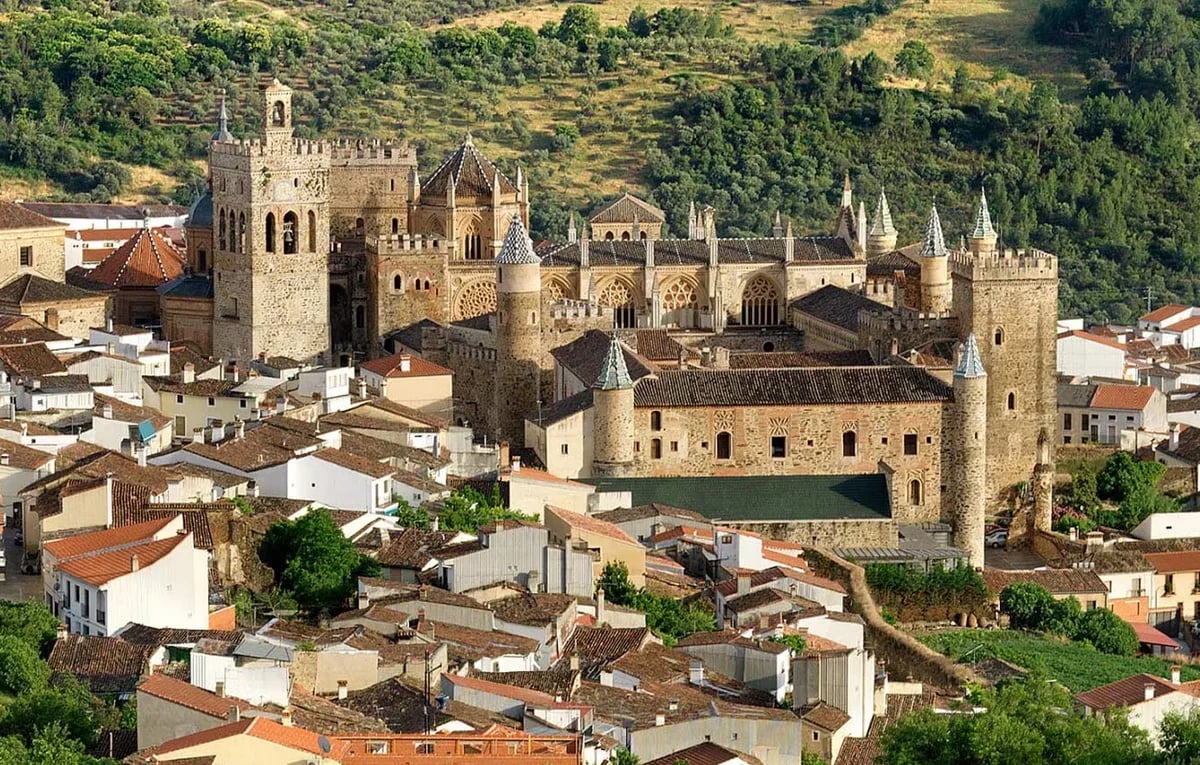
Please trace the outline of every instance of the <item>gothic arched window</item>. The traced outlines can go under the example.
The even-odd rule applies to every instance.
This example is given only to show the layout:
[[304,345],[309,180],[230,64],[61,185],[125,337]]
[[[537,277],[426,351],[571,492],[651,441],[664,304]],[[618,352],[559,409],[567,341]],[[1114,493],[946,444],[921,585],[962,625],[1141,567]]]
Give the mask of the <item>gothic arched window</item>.
[[298,250],[298,217],[294,211],[290,211],[284,214],[282,235],[283,237],[283,252],[286,254],[295,254]]
[[732,459],[732,435],[728,432],[719,432],[716,438],[716,458],[724,460]]
[[636,313],[632,288],[624,282],[619,280],[613,280],[606,285],[600,293],[598,301],[599,305],[608,307],[613,309],[617,328],[631,328],[636,327]]
[[923,499],[921,481],[914,479],[909,482],[909,504],[914,505],[919,505],[923,504]]
[[761,275],[751,280],[745,287],[742,296],[741,323],[747,326],[770,326],[779,324],[779,293],[773,281]]
[[265,245],[268,252],[276,252],[276,221],[274,213],[267,213],[265,224]]
[[232,249],[227,247],[227,238],[226,213],[223,209],[219,214],[219,222],[218,227],[219,235],[218,237],[220,250]]
[[853,457],[857,456],[857,437],[855,431],[844,431],[842,438],[842,451],[844,457]]
[[238,216],[237,233],[236,232],[234,251],[242,254],[245,250],[245,239],[246,227],[245,214],[241,212]]
[[316,217],[314,212],[310,210],[307,214],[307,251],[315,253],[317,249],[316,242]]

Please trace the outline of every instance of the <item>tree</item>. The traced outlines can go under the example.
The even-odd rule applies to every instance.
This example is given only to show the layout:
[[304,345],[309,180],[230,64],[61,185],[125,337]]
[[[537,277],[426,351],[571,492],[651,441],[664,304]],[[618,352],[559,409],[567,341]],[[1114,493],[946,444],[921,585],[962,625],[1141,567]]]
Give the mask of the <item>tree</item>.
[[643,6],[637,5],[630,13],[627,23],[627,30],[636,37],[645,38],[650,36],[652,31],[650,17],[646,10]]
[[378,574],[379,563],[359,553],[344,535],[327,510],[317,508],[295,521],[280,521],[269,528],[259,548],[260,559],[274,570],[279,586],[291,593],[300,607],[312,614],[324,610],[340,610],[355,590],[357,577]]
[[601,31],[599,15],[595,9],[582,5],[571,5],[565,11],[558,27],[557,34],[559,40],[568,44],[577,44],[589,38],[598,36]]
[[628,750],[623,748],[618,748],[613,753],[609,761],[613,765],[640,765],[640,759],[634,754]]
[[602,589],[604,590],[607,601],[619,606],[632,606],[637,593],[637,589],[630,580],[627,564],[620,561],[610,561],[603,567],[601,576],[596,583],[597,590]]
[[1098,651],[1116,655],[1131,656],[1135,654],[1138,648],[1138,640],[1133,628],[1110,610],[1102,608],[1096,608],[1083,613],[1078,622],[1078,629],[1071,635],[1072,639],[1090,642]]
[[1001,591],[999,599],[1001,612],[1009,616],[1011,626],[1016,629],[1042,629],[1049,619],[1054,607],[1054,597],[1044,586],[1031,582],[1017,582],[1007,586]]
[[406,500],[400,499],[398,502],[398,509],[393,517],[397,524],[403,527],[409,528],[428,529],[430,526],[430,516],[425,510],[411,507]]
[[0,634],[0,689],[14,695],[43,687],[49,680],[51,672],[49,666],[42,660],[33,646],[18,637]]
[[21,694],[6,707],[0,719],[0,736],[18,736],[25,744],[32,745],[39,731],[47,730],[53,724],[61,725],[66,737],[80,742],[87,747],[94,745],[98,738],[99,730],[98,721],[102,706],[82,683],[72,676],[56,677],[52,683],[44,687]]
[[1194,711],[1185,714],[1177,711],[1171,711],[1164,716],[1159,727],[1159,745],[1162,751],[1162,765],[1189,765],[1200,762],[1200,716]]
[[895,64],[898,72],[908,77],[921,77],[928,76],[932,71],[935,61],[933,54],[923,42],[916,40],[907,40],[895,57]]
[[0,601],[0,635],[10,635],[35,648],[42,657],[48,656],[56,638],[59,621],[44,603],[30,601],[24,602]]
[[536,517],[518,512],[504,507],[498,486],[495,486],[490,496],[486,496],[474,488],[466,487],[455,490],[444,500],[436,511],[440,529],[475,533],[483,526],[502,520],[537,521]]

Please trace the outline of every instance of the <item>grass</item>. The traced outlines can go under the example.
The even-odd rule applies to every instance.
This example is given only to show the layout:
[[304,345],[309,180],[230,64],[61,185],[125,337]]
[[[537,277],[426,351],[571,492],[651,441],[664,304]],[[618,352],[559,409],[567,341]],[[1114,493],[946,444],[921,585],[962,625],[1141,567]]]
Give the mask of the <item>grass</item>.
[[[1121,657],[1098,652],[1088,645],[1011,630],[956,630],[918,638],[927,646],[956,660],[971,651],[970,661],[993,657],[1006,660],[1027,669],[1041,668],[1075,693],[1087,690],[1140,673],[1169,678],[1171,665],[1167,660],[1151,657]],[[1184,665],[1181,678],[1185,681],[1200,679],[1200,669]]]
[[1032,37],[1032,28],[1043,0],[908,0],[901,7],[866,30],[863,36],[844,47],[851,56],[861,56],[872,51],[890,63],[906,40],[922,40],[937,57],[934,79],[948,81],[958,66],[963,65],[974,80],[988,80],[1008,72],[1019,84],[1035,79],[1047,79],[1055,83],[1065,96],[1078,95],[1086,83],[1070,50],[1037,44]]

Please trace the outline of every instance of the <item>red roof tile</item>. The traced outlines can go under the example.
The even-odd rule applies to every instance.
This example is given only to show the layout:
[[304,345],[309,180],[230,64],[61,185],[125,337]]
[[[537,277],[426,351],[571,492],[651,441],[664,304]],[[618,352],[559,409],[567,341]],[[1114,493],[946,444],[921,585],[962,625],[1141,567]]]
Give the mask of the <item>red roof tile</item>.
[[[404,353],[361,363],[361,368],[387,378],[402,378],[453,375],[452,371],[415,355]],[[409,368],[406,372],[402,368],[405,358],[409,363]]]
[[530,689],[496,683],[472,677],[463,677],[447,674],[442,677],[452,684],[461,687],[495,694],[503,697],[536,704],[552,704],[556,701],[552,695]]
[[1161,328],[1165,331],[1182,332],[1200,325],[1200,317],[1189,317],[1169,326]]
[[1175,573],[1200,571],[1200,551],[1196,550],[1191,551],[1152,553],[1145,553],[1144,556],[1157,573]]
[[1069,337],[1073,337],[1086,340],[1124,351],[1126,350],[1126,346],[1117,341],[1113,338],[1099,335],[1081,330],[1072,330],[1058,335],[1059,340]]
[[1085,706],[1094,710],[1103,710],[1112,707],[1128,707],[1145,701],[1146,686],[1151,686],[1155,698],[1174,692],[1184,692],[1181,688],[1173,685],[1165,679],[1145,673],[1135,675],[1077,694],[1076,699]]
[[632,544],[638,543],[617,525],[589,516],[572,512],[556,506],[548,506],[547,511],[557,517],[573,529],[577,529],[609,537]]
[[192,684],[158,673],[147,676],[138,686],[138,691],[217,718],[227,718],[231,707],[237,706],[242,712],[251,708],[250,704],[237,698],[223,697]]
[[14,203],[6,201],[0,201],[0,230],[32,229],[39,228],[52,228],[65,229],[64,225],[54,220]]
[[1097,386],[1090,405],[1094,409],[1132,410],[1141,411],[1149,404],[1157,389],[1149,386],[1107,385],[1102,384]]
[[146,568],[169,554],[186,539],[190,539],[190,535],[178,534],[169,538],[84,557],[71,559],[58,565],[58,571],[90,584],[99,586],[120,577],[134,572],[132,555],[137,555],[139,570]]
[[171,522],[174,518],[162,518],[115,528],[81,534],[45,543],[44,548],[60,561],[144,542],[151,540]]
[[141,229],[138,234],[116,249],[87,274],[88,281],[112,287],[156,287],[182,275],[186,261],[159,229]]
[[1139,644],[1144,644],[1166,646],[1174,649],[1178,649],[1178,643],[1174,640],[1148,623],[1142,623],[1128,622],[1137,636]]
[[1160,322],[1169,318],[1178,313],[1188,310],[1189,307],[1181,304],[1168,304],[1140,317],[1139,321],[1146,322]]

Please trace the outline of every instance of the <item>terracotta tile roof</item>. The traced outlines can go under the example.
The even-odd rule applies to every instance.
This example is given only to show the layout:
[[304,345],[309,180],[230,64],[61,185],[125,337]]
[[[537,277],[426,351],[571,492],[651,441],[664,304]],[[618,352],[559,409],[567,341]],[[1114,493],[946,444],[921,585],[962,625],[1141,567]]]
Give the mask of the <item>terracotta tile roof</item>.
[[33,211],[21,205],[6,201],[0,200],[0,230],[10,230],[52,228],[65,231],[65,226],[57,221]]
[[391,533],[389,543],[377,554],[376,559],[381,565],[416,569],[420,570],[433,560],[438,550],[447,545],[457,534],[450,531],[433,531],[406,527],[397,533]]
[[[718,263],[781,264],[785,261],[787,248],[785,239],[760,237],[744,239],[719,239],[717,245]],[[646,241],[592,240],[589,244],[589,257],[592,267],[605,266],[642,266],[646,261]],[[795,237],[793,251],[793,263],[811,263],[855,260],[857,255],[841,237]],[[706,241],[681,239],[661,239],[653,243],[655,261],[658,266],[677,265],[706,265],[709,258],[709,247]],[[539,248],[543,267],[579,266],[580,258],[580,244],[555,242]]]
[[556,506],[547,506],[546,511],[561,520],[573,529],[608,537],[631,544],[638,544],[631,536],[618,526],[613,523],[590,516],[572,512]]
[[157,647],[180,644],[193,644],[203,639],[237,643],[245,635],[241,631],[165,628],[158,628],[131,622],[119,631],[119,637],[127,642],[141,645]]
[[1152,686],[1155,698],[1174,692],[1183,692],[1181,688],[1160,677],[1144,673],[1140,673],[1108,684],[1079,693],[1075,697],[1078,702],[1093,710],[1103,710],[1113,707],[1130,707],[1145,701],[1146,686]]
[[1172,317],[1174,315],[1188,310],[1189,306],[1178,304],[1167,304],[1155,310],[1140,317],[1138,321],[1143,322],[1155,323],[1160,322]]
[[494,180],[499,178],[501,194],[513,194],[518,192],[516,186],[500,172],[492,162],[478,151],[469,136],[457,149],[448,156],[444,160],[422,184],[421,195],[443,197],[448,193],[448,189],[453,188],[457,196],[491,197]]
[[187,682],[166,676],[160,673],[155,673],[148,676],[137,685],[138,691],[215,718],[225,719],[234,705],[243,712],[252,708],[248,702],[232,697],[223,697]]
[[702,515],[693,511],[660,503],[650,503],[627,508],[619,508],[594,514],[593,518],[615,524],[664,516],[675,518],[683,518],[707,524],[708,520]]
[[181,373],[185,364],[189,363],[193,364],[195,374],[200,375],[218,366],[217,362],[207,359],[186,346],[173,346],[170,351],[170,371],[173,376]]
[[35,471],[54,460],[54,455],[5,439],[0,439],[0,457],[7,457],[8,466],[30,471]]
[[788,646],[782,643],[768,640],[747,638],[741,635],[740,631],[729,629],[694,633],[679,640],[676,645],[682,649],[691,646],[714,645],[736,645],[751,649],[773,654],[779,654],[791,650]]
[[650,641],[651,635],[649,628],[626,628],[576,627],[563,647],[559,663],[566,663],[571,656],[578,656],[582,664],[591,665],[604,665],[617,660],[629,653],[639,651]]
[[886,367],[836,367],[809,369],[725,370],[663,370],[637,383],[634,394],[636,407],[785,406],[807,405],[942,402],[952,400],[952,392],[947,385],[920,368],[890,366]]
[[66,336],[51,330],[41,323],[24,315],[10,314],[0,316],[0,345],[21,345],[32,342],[46,342],[67,340]]
[[864,350],[850,351],[819,351],[797,352],[780,351],[774,352],[735,353],[730,355],[730,369],[794,368],[805,368],[839,366],[853,367],[874,365],[874,361],[869,352]]
[[469,676],[499,684],[531,689],[552,696],[559,696],[568,700],[579,682],[579,672],[568,667],[547,670],[503,672],[484,672],[472,670]]
[[452,659],[471,662],[484,658],[496,658],[503,655],[526,655],[536,652],[539,642],[530,638],[498,630],[485,631],[437,621],[433,626],[436,639],[447,644],[448,652]]
[[642,683],[672,683],[687,682],[692,657],[683,651],[665,647],[654,643],[648,643],[639,650],[629,652],[609,663],[608,667],[637,678]]
[[824,701],[802,707],[802,713],[801,717],[803,721],[830,733],[836,732],[850,720],[849,715]]
[[120,549],[79,558],[74,558],[58,564],[58,571],[90,584],[98,586],[125,575],[133,573],[132,556],[136,554],[138,559],[138,570],[144,570],[171,552],[186,539],[190,541],[190,535],[175,535],[169,538],[126,547]]
[[51,670],[58,673],[68,673],[77,677],[85,683],[94,694],[129,693],[133,691],[146,667],[151,651],[148,647],[135,645],[119,638],[79,635],[73,634],[56,641],[47,660]]
[[[600,376],[605,360],[612,345],[612,340],[608,333],[598,330],[588,330],[581,337],[574,341],[553,349],[551,353],[557,364],[563,367],[587,386],[591,386]],[[630,378],[635,381],[651,374],[651,364],[621,344],[625,362]]]
[[213,550],[213,538],[209,521],[209,513],[234,508],[233,502],[225,501],[210,503],[149,503],[137,502],[120,506],[114,501],[112,526],[117,527],[157,520],[168,520],[176,516],[182,516],[183,526],[186,531],[192,534],[195,548],[209,550]]
[[679,343],[670,337],[669,333],[662,329],[643,329],[635,332],[634,341],[638,355],[644,358],[656,361],[678,361],[681,351],[686,355],[686,349]]
[[623,223],[632,222],[636,217],[640,223],[662,223],[666,221],[664,211],[637,197],[626,192],[616,199],[604,204],[591,214],[588,220],[593,223]]
[[727,610],[736,613],[744,613],[763,607],[772,603],[786,601],[792,604],[802,611],[813,610],[824,611],[824,607],[812,601],[768,587],[750,593],[727,600],[725,606]]
[[393,475],[397,472],[394,468],[377,461],[337,448],[323,448],[316,451],[314,455],[317,459],[334,464],[349,470],[378,479]]
[[478,691],[490,693],[507,698],[534,704],[552,704],[556,702],[554,696],[540,691],[490,681],[474,677],[464,677],[452,674],[443,674],[443,680],[448,682],[452,685]]
[[[255,716],[172,740],[151,749],[151,753],[159,755],[194,747],[241,735],[246,735],[296,750],[319,756],[324,753],[319,742],[320,736],[316,733],[294,726],[285,726],[267,717]],[[340,758],[340,753],[344,746],[335,743],[331,752],[325,756]],[[173,763],[177,760],[167,760]]]
[[450,462],[425,450],[351,431],[328,426],[322,422],[322,433],[334,430],[340,430],[341,450],[378,461],[394,459],[404,463],[412,463],[418,466],[435,469],[448,466]]
[[681,762],[691,765],[722,765],[736,758],[752,763],[755,759],[746,754],[736,752],[706,741],[702,743],[682,749],[657,759],[647,762],[642,765],[676,765]]
[[805,636],[805,650],[804,655],[815,655],[838,654],[847,652],[850,648],[833,640],[810,633]]
[[1145,553],[1145,558],[1157,573],[1176,573],[1200,571],[1200,550],[1191,550],[1189,551],[1167,552],[1153,552]]
[[933,705],[937,699],[931,691],[926,691],[920,694],[910,695],[888,694],[886,701],[887,706],[885,712],[874,717],[866,737],[862,738],[846,738],[836,765],[875,765],[877,758],[882,751],[882,739],[887,729],[898,720],[917,710]]
[[1090,405],[1094,409],[1106,409],[1142,411],[1147,407],[1157,390],[1151,386],[1109,385],[1102,384],[1097,386]]
[[[377,429],[403,431],[418,429],[422,427],[441,428],[447,427],[448,423],[442,419],[385,399],[375,398],[357,407],[320,418],[322,423],[352,428]],[[386,414],[394,415],[404,421],[398,421],[393,417],[387,417]]]
[[1179,644],[1174,640],[1148,623],[1127,622],[1134,630],[1140,644],[1146,644],[1156,646],[1166,646],[1174,650],[1178,650]]
[[556,593],[538,593],[534,594],[524,594],[494,602],[490,605],[497,618],[507,622],[532,626],[540,626],[557,619],[566,611],[575,609],[578,600],[572,595]]
[[[592,706],[598,719],[614,722],[632,719],[635,731],[655,727],[656,715],[663,714],[668,725],[691,720],[717,716],[730,718],[761,719],[794,722],[798,719],[792,711],[732,703],[721,698],[712,696],[687,684],[671,683],[645,683],[636,692],[584,681],[571,699],[575,702]],[[676,701],[675,710],[670,708],[670,701]]]
[[42,343],[32,343],[23,345],[0,347],[0,366],[10,374],[23,377],[40,377],[44,375],[60,374],[68,372],[66,366]]
[[[753,572],[750,576],[750,586],[752,590],[766,586],[780,579],[789,578],[794,578],[793,573],[782,570],[777,565],[769,568]],[[726,597],[730,597],[736,594],[738,587],[738,578],[735,577],[718,582],[714,587],[714,591]]]
[[[408,378],[438,376],[448,376],[454,374],[451,370],[431,362],[421,357],[406,353],[402,353],[361,363],[360,368],[388,378]],[[406,358],[410,368],[406,371],[402,371],[402,365]]]
[[110,241],[123,242],[133,237],[139,231],[144,227],[129,227],[127,228],[113,228],[76,230],[72,232],[79,240],[86,242],[100,241],[105,242]]
[[[399,733],[423,733],[425,729],[425,711],[427,706],[421,691],[405,683],[401,678],[393,677],[362,689],[349,691],[346,699],[335,701],[339,705],[359,712],[368,716],[377,716],[384,720],[391,731]],[[434,725],[440,725],[452,719],[450,715],[438,709],[432,709],[432,720]]]
[[[298,684],[294,684],[288,699],[294,725],[317,734],[328,736],[370,733],[383,733],[390,732],[388,725],[381,719],[338,704],[332,699],[328,699],[314,695]],[[264,706],[267,710],[277,713],[282,712],[282,708],[272,704]]]
[[137,544],[150,540],[165,529],[172,519],[162,518],[116,528],[75,535],[70,537],[45,543],[44,548],[61,561]]
[[186,215],[188,207],[176,205],[139,205],[61,202],[27,202],[20,203],[22,207],[51,218],[71,218],[121,220],[144,222],[147,213],[154,217],[176,217]]
[[548,472],[537,468],[522,464],[519,470],[514,470],[509,474],[511,479],[521,480],[519,479],[531,480],[576,486],[584,489],[589,488],[588,484],[559,477]]
[[109,287],[154,287],[180,277],[187,262],[161,230],[143,228],[133,237],[117,248],[87,274],[87,280]]
[[103,416],[106,406],[111,407],[112,419],[135,424],[149,420],[156,430],[161,430],[171,423],[171,419],[163,415],[157,410],[149,407],[133,405],[116,398],[97,393],[94,396],[93,416]]
[[1195,316],[1184,319],[1169,326],[1161,328],[1163,331],[1182,332],[1200,325],[1200,316]]
[[226,438],[214,444],[193,441],[185,445],[183,449],[235,469],[249,472],[285,463],[298,456],[297,452],[322,448],[325,443],[316,437],[301,435],[286,429],[271,426],[269,421],[253,428],[247,428],[243,436]]
[[856,293],[834,285],[827,285],[798,299],[792,304],[794,309],[822,321],[853,332],[858,330],[858,316],[860,311],[878,313],[890,310],[887,306]]
[[1094,571],[1074,569],[1018,570],[1010,571],[995,569],[986,569],[981,573],[991,593],[999,594],[1008,585],[1020,582],[1031,582],[1041,585],[1054,594],[1090,594],[1107,591],[1107,586]]
[[1070,337],[1073,337],[1093,342],[1123,351],[1127,351],[1127,347],[1113,338],[1092,333],[1081,330],[1071,330],[1060,334],[1057,336],[1059,340]]

